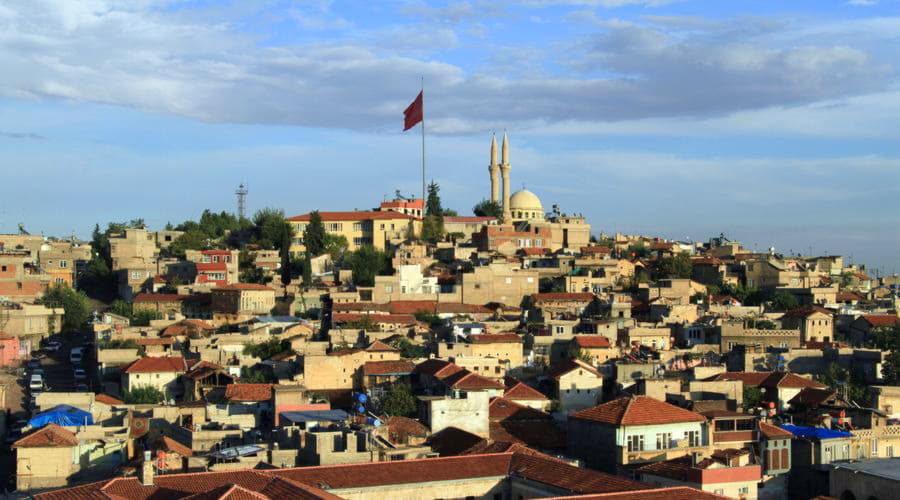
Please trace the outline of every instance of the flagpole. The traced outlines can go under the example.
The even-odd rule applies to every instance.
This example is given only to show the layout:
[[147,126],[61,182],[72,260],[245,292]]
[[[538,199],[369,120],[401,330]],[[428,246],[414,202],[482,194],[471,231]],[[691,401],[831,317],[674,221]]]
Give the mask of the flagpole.
[[421,125],[422,141],[422,188],[423,210],[423,216],[424,214],[424,205],[426,198],[425,194],[426,192],[426,177],[425,154],[425,124],[424,101],[424,75],[421,79],[422,107],[422,121]]

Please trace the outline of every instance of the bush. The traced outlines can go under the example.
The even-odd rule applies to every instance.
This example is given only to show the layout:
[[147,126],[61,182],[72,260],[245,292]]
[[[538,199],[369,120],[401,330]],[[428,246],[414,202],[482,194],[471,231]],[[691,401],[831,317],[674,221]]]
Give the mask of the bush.
[[139,386],[129,391],[125,391],[123,395],[123,401],[127,404],[156,404],[165,401],[165,394],[155,387],[149,386]]
[[157,311],[149,310],[137,310],[133,315],[131,319],[131,326],[149,326],[151,321],[156,320],[162,319],[162,314]]
[[283,352],[290,350],[290,343],[287,341],[280,341],[276,338],[272,338],[267,341],[259,343],[249,343],[244,345],[243,354],[265,360]]
[[98,349],[116,349],[139,348],[139,346],[134,339],[114,339],[112,340],[98,340],[97,345]]
[[405,338],[398,338],[390,343],[391,346],[401,351],[401,357],[414,359],[428,357],[428,350],[426,347],[414,344]]
[[405,382],[399,382],[392,385],[390,389],[380,405],[383,413],[388,416],[397,416],[414,417],[417,412],[417,408],[416,399],[412,392],[411,386]]

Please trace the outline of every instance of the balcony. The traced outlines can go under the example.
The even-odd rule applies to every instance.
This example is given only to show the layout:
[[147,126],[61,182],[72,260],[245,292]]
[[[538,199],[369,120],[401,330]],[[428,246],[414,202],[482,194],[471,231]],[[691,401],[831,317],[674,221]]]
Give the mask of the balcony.
[[634,463],[652,462],[668,460],[684,456],[694,452],[705,453],[709,452],[709,446],[703,445],[693,447],[683,444],[679,440],[679,445],[668,449],[658,450],[628,451],[626,446],[616,446],[616,458],[618,464],[623,465]]
[[758,441],[758,432],[753,430],[738,430],[734,431],[723,431],[713,432],[713,444],[728,443],[741,443]]

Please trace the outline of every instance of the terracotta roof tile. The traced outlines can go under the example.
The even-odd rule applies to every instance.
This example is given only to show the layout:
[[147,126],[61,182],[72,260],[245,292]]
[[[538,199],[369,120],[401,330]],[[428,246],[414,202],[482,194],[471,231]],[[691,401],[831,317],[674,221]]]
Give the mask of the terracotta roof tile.
[[600,493],[622,491],[634,491],[648,489],[649,485],[624,478],[570,465],[557,461],[543,459],[523,454],[514,454],[510,468],[511,473],[527,478],[532,481],[538,482],[559,488],[574,493]]
[[576,344],[582,348],[609,348],[611,345],[608,338],[602,335],[576,335],[574,338]]
[[449,361],[433,358],[424,361],[416,366],[413,372],[419,374],[424,374],[432,376],[439,379],[447,377],[464,369]]
[[836,392],[833,390],[826,388],[821,388],[805,387],[787,402],[791,405],[800,404],[813,407],[818,406],[835,396]]
[[789,439],[793,438],[793,433],[762,421],[758,423],[759,432],[767,439]]
[[504,389],[504,386],[500,383],[469,371],[464,368],[442,379],[442,382],[451,388],[463,391],[477,391],[493,389]]
[[864,315],[861,317],[873,327],[886,326],[892,326],[900,322],[900,317],[893,315],[878,315],[871,314],[867,315]]
[[731,498],[711,493],[688,487],[680,487],[674,487],[650,489],[637,491],[615,492],[600,494],[558,497],[549,498],[544,500],[661,500],[731,500]]
[[161,436],[154,444],[154,449],[164,451],[168,453],[176,453],[182,456],[187,456],[185,457],[193,456],[193,452],[190,448],[183,444],[168,436]]
[[364,351],[371,352],[400,352],[398,349],[386,343],[379,340],[376,340],[369,345]]
[[552,421],[553,417],[549,414],[540,410],[525,406],[503,397],[497,397],[492,399],[489,405],[489,419],[494,421],[509,420],[535,420]]
[[546,395],[526,384],[516,380],[514,384],[507,384],[507,388],[504,392],[504,398],[515,401],[518,400],[545,401],[549,400]]
[[414,314],[418,312],[434,313],[437,309],[437,301],[393,301],[387,304],[389,312],[393,314]]
[[388,417],[384,425],[388,429],[389,439],[393,442],[398,442],[402,443],[407,441],[409,437],[427,438],[431,433],[428,427],[416,420],[410,418],[398,416]]
[[385,361],[367,361],[363,366],[363,372],[364,376],[377,375],[402,375],[411,374],[415,368],[415,364],[408,360],[387,360]]
[[602,378],[602,374],[594,368],[581,360],[569,359],[563,359],[552,365],[548,373],[551,378],[558,379],[562,376],[571,372],[577,369],[581,369],[593,374],[598,377]]
[[29,434],[21,438],[12,444],[11,448],[35,448],[58,447],[71,447],[79,445],[79,440],[74,433],[56,424],[50,423],[36,431]]
[[258,383],[240,383],[238,384],[227,384],[225,392],[225,397],[228,401],[237,402],[254,402],[267,401],[272,398],[272,384]]
[[186,365],[183,357],[162,357],[147,356],[138,359],[128,365],[123,371],[130,374],[135,373],[143,373],[186,372]]
[[104,393],[99,393],[101,394],[96,394],[94,400],[97,402],[103,403],[109,405],[120,405],[124,404],[124,401],[120,400],[109,395]]
[[591,293],[537,293],[532,295],[533,300],[537,303],[545,301],[566,301],[589,302],[594,300],[595,296]]
[[136,340],[136,344],[144,346],[151,345],[173,345],[176,339],[170,338],[142,338]]
[[652,425],[691,422],[706,422],[706,417],[697,413],[645,396],[635,396],[633,397],[624,397],[590,408],[572,414],[570,418],[602,423],[619,426]]

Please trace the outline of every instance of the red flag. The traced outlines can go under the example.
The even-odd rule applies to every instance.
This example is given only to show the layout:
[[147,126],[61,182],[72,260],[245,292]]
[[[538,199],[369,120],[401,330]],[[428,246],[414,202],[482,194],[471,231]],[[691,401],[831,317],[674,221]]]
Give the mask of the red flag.
[[408,106],[404,112],[404,131],[405,131],[413,127],[417,124],[423,121],[423,91],[421,91],[412,103]]

